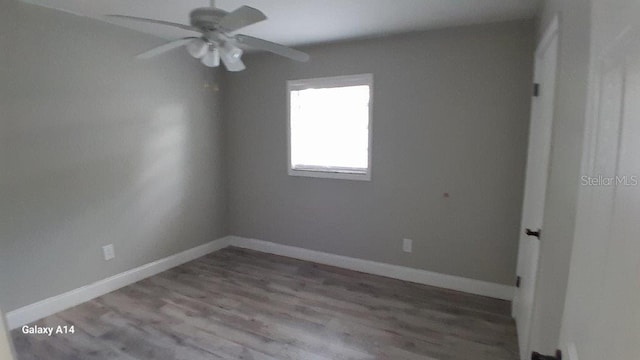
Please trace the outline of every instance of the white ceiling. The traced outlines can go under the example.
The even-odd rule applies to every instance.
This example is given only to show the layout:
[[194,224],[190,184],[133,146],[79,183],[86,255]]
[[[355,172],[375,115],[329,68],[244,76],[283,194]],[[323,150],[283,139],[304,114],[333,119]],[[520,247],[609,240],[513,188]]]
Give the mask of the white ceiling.
[[[436,28],[534,17],[538,11],[541,0],[217,0],[216,6],[228,11],[247,5],[260,9],[269,19],[241,30],[242,33],[289,45],[297,45],[333,41]],[[188,15],[193,8],[208,6],[208,0],[22,0],[28,2],[91,17],[99,18],[107,14],[119,14],[152,18],[188,24]],[[108,20],[114,23],[169,39],[187,36],[182,30],[156,25],[141,25],[120,20]]]

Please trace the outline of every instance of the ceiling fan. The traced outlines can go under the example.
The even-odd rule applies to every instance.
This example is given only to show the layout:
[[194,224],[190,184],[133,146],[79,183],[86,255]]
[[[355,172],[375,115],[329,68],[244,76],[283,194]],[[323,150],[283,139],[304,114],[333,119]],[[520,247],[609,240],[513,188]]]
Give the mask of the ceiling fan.
[[221,59],[228,71],[237,72],[246,68],[241,58],[243,54],[242,46],[270,52],[296,61],[305,62],[309,60],[310,56],[303,52],[275,43],[246,35],[232,33],[247,26],[266,20],[266,15],[259,10],[248,6],[242,6],[231,13],[215,7],[215,0],[211,0],[211,7],[197,8],[190,13],[190,26],[161,20],[122,15],[106,15],[109,17],[156,24],[173,27],[198,33],[199,36],[187,37],[175,40],[135,56],[140,59],[148,59],[162,54],[182,46],[185,46],[190,55],[200,60],[206,67],[219,67]]

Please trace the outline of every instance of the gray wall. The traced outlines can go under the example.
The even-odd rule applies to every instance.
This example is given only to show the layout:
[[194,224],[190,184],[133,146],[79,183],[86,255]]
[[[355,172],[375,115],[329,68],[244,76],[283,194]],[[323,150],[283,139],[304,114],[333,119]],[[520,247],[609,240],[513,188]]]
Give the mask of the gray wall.
[[[248,71],[227,76],[223,95],[228,157],[231,234],[301,247],[504,284],[512,284],[514,279],[526,156],[534,35],[533,22],[521,21],[450,29],[307,48],[313,59],[309,64],[299,64],[262,54],[247,57]],[[286,112],[286,81],[290,79],[333,76],[360,73],[374,73],[373,147],[372,182],[291,177],[287,175]],[[414,253],[401,253],[402,237],[414,239]],[[451,198],[442,197],[447,191]]]
[[[0,12],[0,134],[4,133],[3,116],[8,91],[7,87],[2,85],[7,78],[10,71],[7,48],[15,26],[14,5],[13,0],[0,0],[0,8],[3,8]],[[0,359],[11,359],[15,358],[12,344],[9,340],[7,325],[4,316],[2,303],[0,303]],[[0,178],[4,167],[4,158],[0,155]],[[0,246],[0,261],[4,261],[1,248]],[[1,155],[4,149],[0,141],[0,153]],[[0,293],[4,289],[0,281]]]
[[[8,22],[0,21],[1,100],[0,157],[1,172],[0,195],[0,300],[3,310],[8,311],[93,282],[226,235],[226,190],[224,185],[219,97],[216,87],[217,75],[180,51],[156,60],[141,62],[133,60],[133,55],[158,44],[158,39],[88,19],[46,9],[20,4],[16,15],[21,25],[18,31]],[[102,259],[101,245],[114,243],[117,257],[108,263]],[[15,3],[2,0],[2,14]]]
[[575,229],[578,190],[580,185],[580,180],[589,72],[590,10],[590,1],[578,0],[551,0],[546,2],[538,33],[540,37],[556,13],[560,16],[559,51],[553,133],[550,172],[547,190],[540,255],[540,264],[532,322],[531,339],[532,349],[551,355],[557,347],[565,301],[572,245]]

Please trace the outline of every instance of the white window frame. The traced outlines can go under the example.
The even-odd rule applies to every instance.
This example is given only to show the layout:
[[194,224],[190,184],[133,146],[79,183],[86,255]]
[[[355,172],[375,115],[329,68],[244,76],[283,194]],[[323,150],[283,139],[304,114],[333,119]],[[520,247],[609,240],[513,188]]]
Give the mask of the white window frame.
[[[373,109],[373,74],[359,74],[353,75],[293,80],[287,81],[287,148],[288,154],[287,163],[288,175],[295,176],[321,178],[350,180],[371,181],[372,165],[372,131]],[[317,88],[331,88],[353,86],[365,86],[369,86],[370,95],[369,106],[368,157],[368,167],[365,173],[360,173],[350,172],[348,168],[343,171],[337,168],[318,168],[316,171],[310,168],[304,169],[295,169],[292,167],[291,150],[291,92],[294,91]]]

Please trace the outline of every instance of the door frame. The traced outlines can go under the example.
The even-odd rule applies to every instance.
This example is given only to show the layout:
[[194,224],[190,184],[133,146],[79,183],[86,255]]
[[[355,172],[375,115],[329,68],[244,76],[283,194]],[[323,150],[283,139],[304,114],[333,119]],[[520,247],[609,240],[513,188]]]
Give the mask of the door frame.
[[[560,19],[558,14],[556,13],[546,28],[536,48],[534,55],[534,83],[538,82],[540,77],[541,61],[555,40],[556,46],[556,65],[553,74],[554,97],[551,111],[552,115],[550,120],[549,147],[547,169],[547,185],[548,184],[551,166],[551,158],[553,151],[553,128],[555,121],[555,89],[557,85],[558,62],[560,50]],[[532,336],[531,332],[533,315],[536,302],[536,296],[539,286],[540,261],[542,254],[540,251],[537,257],[534,261],[537,262],[536,267],[535,282],[533,285],[533,302],[530,311],[527,338],[525,342],[527,349],[519,349],[520,357],[525,356],[520,360],[528,360],[528,355],[531,349],[531,342]],[[519,249],[518,254],[516,273],[517,278],[522,272],[522,262],[520,250]],[[516,318],[515,300],[512,304],[512,316]],[[523,231],[525,224],[522,222],[520,231]],[[518,236],[519,248],[520,244],[521,235]],[[544,191],[548,193],[548,186],[546,186]],[[520,337],[518,337],[518,344],[520,344]],[[532,115],[530,120],[534,120]],[[526,186],[526,177],[525,179],[525,188]],[[523,210],[525,205],[523,201]],[[532,150],[528,149],[528,153]]]

